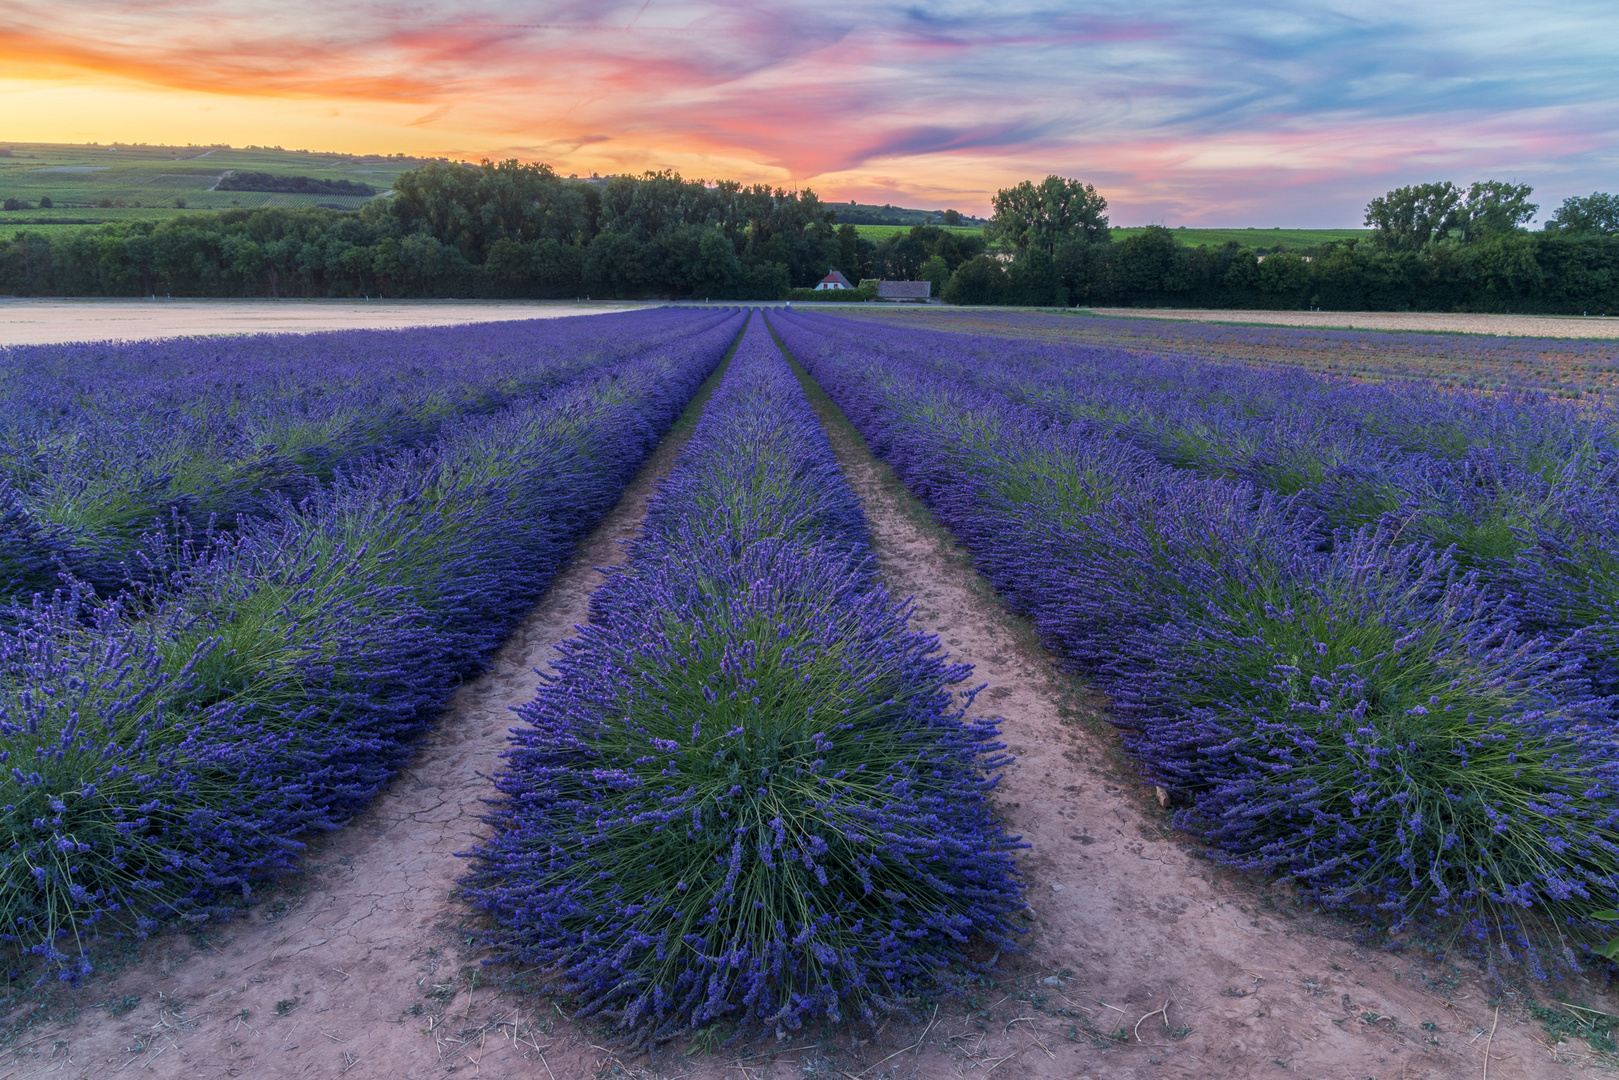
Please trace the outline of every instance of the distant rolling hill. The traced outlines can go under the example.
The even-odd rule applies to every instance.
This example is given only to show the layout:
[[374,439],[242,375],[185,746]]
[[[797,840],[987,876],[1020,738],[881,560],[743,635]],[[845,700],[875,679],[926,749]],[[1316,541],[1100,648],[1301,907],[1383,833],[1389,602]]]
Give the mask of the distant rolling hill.
[[[0,143],[0,200],[15,199],[27,208],[0,212],[0,228],[31,227],[53,234],[107,222],[168,219],[195,210],[314,206],[354,209],[388,193],[396,176],[421,164],[426,159],[216,146],[89,145]],[[225,178],[250,176],[251,180],[237,184],[253,190],[232,190]]]

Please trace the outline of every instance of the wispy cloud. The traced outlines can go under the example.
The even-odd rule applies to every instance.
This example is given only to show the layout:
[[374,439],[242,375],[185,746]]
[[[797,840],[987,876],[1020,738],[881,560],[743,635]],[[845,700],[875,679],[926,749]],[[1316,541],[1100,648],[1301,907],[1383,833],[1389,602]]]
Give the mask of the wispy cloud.
[[[811,185],[831,196],[926,201],[982,210],[996,186],[1052,171],[1086,178],[1110,194],[1115,220],[1320,225],[1354,223],[1368,197],[1400,182],[1497,176],[1534,183],[1543,202],[1612,185],[1619,144],[1619,29],[1609,0],[1561,0],[1554,10],[1500,1],[1240,0],[1224,6],[1191,0],[1074,3],[958,0],[898,7],[845,0],[758,0],[745,6],[710,0],[465,0],[427,5],[361,0],[93,0],[9,0],[0,37],[5,93],[29,92],[27,120],[0,104],[0,137],[98,138],[263,141],[300,129],[306,144],[362,150],[449,151],[550,157],[562,171],[622,171],[671,164],[690,174]],[[97,95],[155,95],[177,106],[145,121],[153,130],[90,130]],[[212,124],[241,123],[235,135],[184,131],[206,99]]]

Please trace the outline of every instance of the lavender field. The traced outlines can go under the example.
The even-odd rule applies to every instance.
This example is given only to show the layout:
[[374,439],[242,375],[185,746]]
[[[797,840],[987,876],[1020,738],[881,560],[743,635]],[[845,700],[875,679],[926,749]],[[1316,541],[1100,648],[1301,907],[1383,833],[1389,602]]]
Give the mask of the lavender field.
[[0,732],[10,847],[0,883],[5,940],[71,975],[88,971],[87,935],[146,931],[169,919],[216,916],[276,871],[295,866],[303,834],[337,827],[384,786],[458,680],[498,644],[730,347],[744,316],[731,312],[640,314],[536,329],[520,325],[317,337],[12,350],[5,366],[5,636],[0,641]]
[[[1024,809],[1020,759],[1043,762],[1045,787],[1070,793],[1112,753],[1136,790],[1160,792],[1179,845],[1373,941],[1535,984],[1608,974],[1619,920],[1619,445],[1605,400],[1509,384],[1482,393],[1411,375],[1370,380],[1174,348],[976,334],[789,310],[664,309],[562,320],[380,332],[17,348],[0,353],[0,781],[9,848],[0,873],[0,931],[14,983],[93,984],[110,943],[251,920],[259,896],[304,872],[320,842],[390,799],[461,701],[650,459],[668,459],[622,560],[600,583],[518,705],[456,866],[463,945],[501,972],[545,972],[544,989],[628,1046],[935,1022],[941,999],[972,1001],[1022,963],[1038,970],[1022,1003],[1095,1050],[1135,1045],[1049,993],[1082,979],[1038,930],[1055,909],[1078,936],[1112,918],[1045,882],[1098,865],[1048,850],[1051,816],[1080,851],[1093,840],[1074,810]],[[1026,617],[1045,656],[1100,699],[1114,746],[1048,760],[1011,691],[988,696],[929,606],[936,564],[894,544],[853,473],[879,462],[924,506],[1004,605]],[[1510,347],[1436,337],[1422,342],[1440,373]]]
[[1607,946],[1619,882],[1619,795],[1614,752],[1615,460],[1610,414],[1537,395],[1456,395],[1422,383],[1368,384],[1125,351],[893,329],[823,316],[777,314],[782,340],[912,491],[938,513],[1009,602],[1030,616],[1046,644],[1109,690],[1130,753],[1180,802],[1177,823],[1208,841],[1217,859],[1299,881],[1321,904],[1349,907],[1397,931],[1456,920],[1484,953],[1529,965],[1588,964]]

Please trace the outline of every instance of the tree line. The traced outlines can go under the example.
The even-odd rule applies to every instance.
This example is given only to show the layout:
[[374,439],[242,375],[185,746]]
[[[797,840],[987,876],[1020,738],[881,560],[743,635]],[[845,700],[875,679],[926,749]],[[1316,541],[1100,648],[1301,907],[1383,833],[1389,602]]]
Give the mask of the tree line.
[[932,280],[936,295],[963,304],[1170,306],[1619,313],[1619,199],[1603,193],[1567,200],[1541,231],[1524,228],[1537,211],[1529,187],[1485,180],[1465,188],[1445,182],[1400,188],[1370,201],[1365,215],[1371,235],[1296,253],[1258,254],[1239,245],[1185,247],[1166,228],[1150,227],[1119,241],[1111,235],[1105,197],[1090,185],[1056,175],[997,192],[992,220],[981,234],[920,225],[877,241],[862,236],[812,191],[685,179],[669,171],[593,183],[559,177],[549,166],[508,161],[473,165],[432,161],[397,178],[393,195],[352,212],[317,208],[189,212],[166,221],[118,223],[54,237],[22,229],[0,245],[0,292],[16,295],[169,295],[235,297],[630,297],[768,301],[810,297],[809,289],[834,267],[851,279]]
[[22,229],[0,247],[0,292],[24,295],[173,295],[235,297],[647,297],[776,300],[813,285],[835,267],[851,278],[916,277],[928,259],[939,257],[947,273],[985,249],[981,237],[928,227],[874,244],[851,225],[837,226],[835,211],[811,192],[727,182],[707,183],[664,172],[594,183],[561,178],[549,166],[508,161],[473,166],[431,161],[396,178],[393,195],[352,211],[312,208],[191,212],[160,222],[117,223],[55,237]]
[[1619,314],[1619,197],[1602,193],[1567,199],[1539,232],[1524,228],[1538,211],[1528,186],[1485,180],[1464,188],[1449,182],[1402,187],[1370,201],[1364,218],[1371,235],[1324,245],[1307,253],[1277,252],[1262,255],[1239,245],[1185,247],[1165,228],[1154,225],[1115,242],[1108,227],[1105,198],[1088,185],[1056,176],[998,192],[988,234],[996,249],[959,268],[942,289],[946,300],[974,304],[1168,306],[1277,309],[1398,310]]

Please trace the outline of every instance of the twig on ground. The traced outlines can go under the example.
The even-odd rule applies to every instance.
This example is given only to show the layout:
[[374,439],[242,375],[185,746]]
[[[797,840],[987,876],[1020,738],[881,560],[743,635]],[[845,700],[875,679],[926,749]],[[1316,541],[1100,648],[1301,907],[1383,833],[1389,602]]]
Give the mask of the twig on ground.
[[287,935],[275,943],[269,955],[248,965],[242,970],[248,970],[260,964],[274,959],[277,951],[283,945],[289,940],[291,935]]
[[985,1071],[985,1075],[997,1068],[1008,1061],[1024,1052],[1029,1047],[1025,1045],[1012,1053],[1005,1056],[988,1065]]
[[932,1015],[920,1038],[913,1044],[895,1052],[882,1059],[878,1062],[861,1070],[860,1074],[845,1074],[853,1076],[858,1080],[872,1069],[894,1058],[911,1050],[920,1048],[935,1022],[939,1008],[936,1004]]
[[1616,1014],[1604,1012],[1605,1011],[1569,1004],[1563,1004],[1565,1008],[1581,1012],[1591,1013],[1602,1016],[1617,1019],[1619,1018]]
[[1141,1023],[1151,1016],[1162,1014],[1164,1024],[1167,1030],[1169,1026],[1167,1011],[1172,1000],[1166,998],[1166,1002],[1161,1008],[1143,1015],[1136,1023],[1134,1027],[1134,1036],[1139,1044],[1140,1040],[1139,1030]]
[[1500,1006],[1498,1004],[1495,1009],[1494,1018],[1484,1052],[1483,1073],[1483,1080],[1488,1080],[1488,1070],[1490,1051],[1493,1044],[1493,1038],[1499,1019]]

